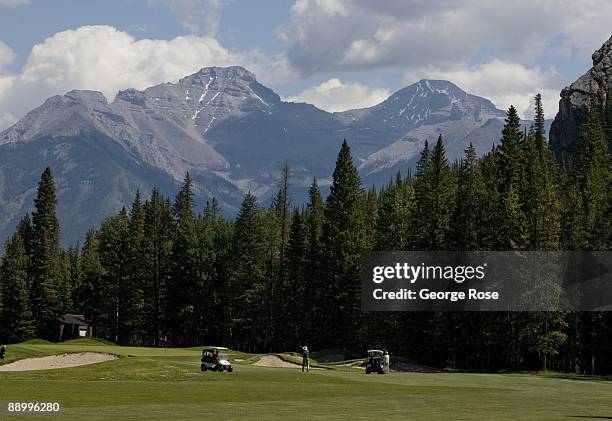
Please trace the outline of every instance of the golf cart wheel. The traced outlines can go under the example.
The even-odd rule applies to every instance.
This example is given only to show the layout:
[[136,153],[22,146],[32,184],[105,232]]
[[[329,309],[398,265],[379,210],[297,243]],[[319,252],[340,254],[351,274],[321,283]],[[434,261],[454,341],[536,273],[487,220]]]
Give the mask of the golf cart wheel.
[[370,374],[370,370],[367,366],[366,369],[365,373],[367,374]]
[[233,367],[230,367],[226,370],[229,372],[233,372]]
[[204,372],[208,371],[207,370],[206,366],[202,365],[201,367],[201,371]]

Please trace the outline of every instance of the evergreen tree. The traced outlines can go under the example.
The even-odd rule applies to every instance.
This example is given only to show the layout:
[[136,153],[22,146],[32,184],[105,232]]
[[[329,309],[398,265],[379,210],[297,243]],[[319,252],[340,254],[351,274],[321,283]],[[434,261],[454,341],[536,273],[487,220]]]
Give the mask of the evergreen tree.
[[195,288],[198,284],[199,272],[198,248],[199,244],[196,228],[196,218],[193,211],[194,205],[192,186],[192,181],[188,172],[181,190],[176,197],[173,211],[176,226],[174,236],[172,255],[172,272],[168,282],[168,292],[166,302],[167,311],[166,312],[170,328],[170,339],[173,344],[184,345],[188,343],[192,334],[196,331],[195,307],[198,303],[193,302],[196,293]]
[[560,242],[563,250],[580,250],[584,245],[585,233],[583,227],[584,221],[582,207],[582,200],[578,184],[574,177],[575,171],[568,165],[564,165],[560,172],[560,196],[563,197],[563,205],[561,211],[561,227]]
[[290,223],[289,216],[289,209],[291,201],[289,194],[289,188],[290,168],[288,162],[285,161],[281,170],[281,178],[279,181],[279,189],[273,201],[273,206],[275,214],[279,224],[280,239],[279,248],[279,266],[278,270],[279,282],[281,285],[284,280],[286,270],[285,263],[285,251],[287,247]]
[[74,307],[72,299],[72,284],[70,264],[71,264],[69,254],[65,250],[61,249],[60,250],[58,261],[58,275],[56,283],[57,287],[59,302],[59,308],[60,314],[65,314],[74,313]]
[[31,299],[34,318],[37,324],[37,333],[39,337],[56,340],[59,332],[58,320],[61,316],[62,304],[62,298],[59,294],[60,287],[59,283],[63,281],[61,274],[60,243],[60,229],[56,214],[56,197],[55,184],[49,167],[47,167],[41,176],[35,200],[35,210],[32,216],[33,229],[31,273]]
[[[206,302],[206,306],[199,307],[204,311],[199,315],[200,325],[199,331],[202,336],[200,343],[231,343],[231,337],[233,306],[241,304],[236,302],[231,286],[232,267],[235,263],[234,248],[232,242],[234,236],[232,224],[219,215],[214,218],[215,212],[209,212],[203,219],[205,232],[210,233],[209,238],[206,234],[201,235],[202,241],[210,240],[208,247],[210,251],[209,258],[205,265],[206,277],[199,292],[198,302]],[[214,209],[216,200],[210,205]]]
[[220,212],[218,202],[214,196],[211,201],[207,201],[204,210],[203,215],[204,219],[210,222],[216,222],[220,217]]
[[485,186],[474,146],[471,143],[465,151],[466,155],[462,163],[459,176],[453,227],[453,245],[456,250],[478,250],[482,243],[482,221],[485,203]]
[[430,219],[429,210],[429,200],[431,197],[431,180],[429,176],[430,172],[431,156],[428,141],[426,140],[418,162],[417,161],[414,186],[416,203],[414,215],[414,222],[415,232],[414,245],[415,249],[425,250],[429,247],[428,234],[428,230]]
[[360,293],[359,274],[361,267],[361,255],[367,244],[367,232],[365,226],[366,221],[364,213],[364,194],[359,176],[353,162],[348,144],[344,140],[337,159],[330,191],[325,208],[325,221],[323,234],[324,252],[324,278],[328,282],[325,294],[325,306],[323,310],[326,314],[328,325],[337,327],[327,332],[331,341],[344,347],[355,344],[355,334],[358,330],[360,321]]
[[131,301],[129,274],[129,244],[128,217],[126,209],[122,209],[119,213],[107,218],[102,223],[98,235],[98,250],[100,263],[105,269],[98,288],[98,292],[102,304],[99,308],[98,321],[98,334],[102,337],[120,344],[127,344],[129,333],[125,330],[126,316],[130,313]]
[[498,229],[497,241],[500,250],[523,250],[526,243],[526,237],[524,228],[525,222],[524,215],[521,209],[521,205],[518,193],[513,185],[502,193],[500,225],[496,228]]
[[264,252],[264,257],[262,261],[263,269],[263,281],[258,291],[252,290],[251,292],[260,296],[259,301],[252,309],[260,308],[256,311],[257,317],[250,317],[254,321],[254,325],[262,329],[264,335],[261,335],[259,347],[264,350],[268,350],[273,340],[279,333],[282,329],[282,325],[278,321],[278,314],[281,310],[280,295],[279,291],[282,285],[279,281],[279,275],[281,243],[281,234],[279,228],[281,225],[279,218],[274,208],[266,210],[262,209],[259,212],[259,223],[262,230],[263,238],[262,249]]
[[311,184],[309,191],[309,201],[307,206],[306,221],[308,234],[309,256],[309,266],[319,265],[320,257],[321,243],[325,214],[325,205],[318,186],[316,177]]
[[482,220],[480,224],[482,235],[480,249],[485,250],[499,250],[500,248],[498,237],[498,228],[501,223],[501,215],[499,211],[501,199],[501,195],[499,182],[500,166],[500,158],[498,150],[494,145],[491,151],[482,158],[480,166],[484,185],[484,199],[482,211]]
[[308,253],[307,230],[301,212],[296,208],[293,212],[287,253],[288,265],[288,272],[287,277],[281,289],[283,299],[281,303],[282,308],[281,319],[283,327],[282,331],[285,338],[285,346],[289,349],[295,348],[306,340],[311,327],[305,323],[311,301],[312,287],[310,280],[305,277]]
[[270,279],[265,277],[267,267],[269,246],[267,247],[269,227],[266,223],[267,216],[274,213],[267,213],[259,208],[256,197],[249,192],[244,199],[235,222],[233,244],[233,267],[231,277],[230,293],[233,298],[232,311],[229,317],[232,322],[232,341],[239,350],[248,347],[254,349],[263,349],[268,336],[257,333],[259,327],[263,333],[269,318],[269,297],[266,287]]
[[602,124],[597,110],[593,107],[590,111],[582,129],[580,141],[577,148],[575,175],[581,198],[584,236],[583,248],[587,250],[606,250],[607,236],[605,231],[607,226],[606,219],[609,207],[609,199],[611,176],[608,151]]
[[366,219],[365,228],[365,248],[371,249],[376,244],[377,236],[377,228],[379,216],[378,201],[378,195],[374,186],[372,186],[370,190],[366,193],[363,205],[364,207],[364,218]]
[[534,128],[534,139],[536,144],[540,149],[547,144],[546,138],[545,125],[545,117],[543,108],[542,103],[542,98],[540,92],[534,97],[535,105],[535,112],[533,130]]
[[559,248],[560,224],[560,204],[554,184],[554,173],[556,169],[553,156],[545,139],[544,117],[540,93],[535,98],[535,121],[532,134],[525,136],[524,147],[522,151],[523,176],[521,186],[521,200],[525,219],[526,247],[532,250],[555,249]]
[[70,307],[72,308],[71,312],[82,313],[82,308],[79,302],[78,292],[80,287],[81,268],[80,255],[80,247],[77,243],[77,245],[69,247],[66,252],[68,276],[68,283],[70,291]]
[[143,320],[143,327],[146,333],[147,343],[158,346],[166,343],[162,340],[167,336],[166,326],[164,322],[166,318],[165,311],[165,303],[169,276],[171,271],[172,233],[173,226],[172,207],[168,199],[164,198],[158,189],[153,189],[150,199],[144,204],[145,228],[144,257],[146,277],[144,287]]
[[141,198],[140,191],[137,191],[128,216],[128,253],[127,257],[128,275],[125,286],[129,285],[128,296],[131,303],[131,307],[125,309],[125,321],[124,326],[126,339],[132,344],[140,345],[145,342],[145,331],[143,315],[144,305],[144,293],[147,277],[146,254],[145,227],[145,213],[143,204]]
[[5,253],[0,266],[0,295],[2,303],[0,311],[0,335],[5,342],[12,343],[20,342],[33,338],[35,331],[35,326],[32,314],[28,293],[27,277],[28,261],[23,241],[19,234],[15,234],[6,241]]
[[25,252],[27,259],[27,277],[26,281],[28,289],[28,291],[31,287],[33,274],[32,263],[33,259],[34,241],[34,230],[31,219],[29,214],[27,214],[19,221],[17,228],[17,232],[21,238],[23,243]]
[[510,106],[502,133],[501,143],[499,147],[499,167],[500,173],[498,178],[499,198],[497,213],[499,220],[499,232],[497,236],[497,247],[501,250],[519,250],[524,248],[527,241],[525,216],[523,212],[523,204],[521,200],[520,189],[523,184],[522,153],[525,140],[520,130],[520,119],[515,108]]
[[[268,285],[268,306],[269,326],[268,331],[270,336],[274,336],[277,331],[282,331],[283,323],[279,321],[282,317],[279,311],[283,305],[282,298],[280,294],[286,282],[287,273],[289,269],[287,263],[286,253],[288,246],[290,223],[290,217],[289,210],[291,202],[289,191],[290,167],[286,160],[281,169],[281,176],[278,184],[279,189],[273,200],[272,208],[274,213],[273,218],[276,221],[277,227],[270,226],[269,239],[272,245],[269,249],[269,253],[268,270],[270,274]],[[275,247],[273,243],[278,243]]]
[[443,141],[440,135],[432,152],[430,166],[427,173],[428,183],[430,187],[429,196],[426,197],[426,202],[429,207],[430,216],[427,225],[426,243],[429,250],[444,250],[448,242],[450,227],[450,222],[453,208],[454,196],[454,189],[453,182],[445,154]]
[[98,336],[105,330],[98,327],[106,323],[106,316],[108,312],[106,301],[109,297],[106,293],[106,285],[104,281],[106,273],[104,268],[100,260],[98,231],[91,229],[86,235],[84,244],[81,255],[81,283],[77,294],[83,310],[85,317],[90,323],[93,329],[94,336]]
[[534,312],[525,314],[526,319],[522,331],[518,334],[526,339],[529,352],[536,353],[541,362],[541,370],[546,372],[549,368],[549,364],[550,358],[558,355],[560,347],[566,342],[568,335],[562,331],[567,327],[564,314],[560,312],[544,312],[540,313]]
[[516,191],[519,186],[521,173],[520,166],[521,160],[520,155],[520,151],[523,140],[523,136],[520,130],[520,119],[516,110],[513,106],[510,105],[502,132],[502,139],[499,147],[500,167],[501,172],[499,180],[502,192],[505,192],[512,188]]
[[413,236],[412,232],[414,228],[411,223],[415,209],[415,194],[413,186],[411,182],[402,178],[399,172],[394,183],[390,183],[380,194],[380,198],[379,215],[377,227],[377,236],[376,249],[381,250],[406,250],[410,249],[413,243]]
[[307,251],[304,278],[309,284],[306,290],[305,305],[307,314],[310,314],[307,337],[305,338],[311,346],[318,346],[317,340],[321,337],[317,334],[323,330],[325,321],[324,312],[322,307],[323,295],[326,285],[323,274],[323,265],[322,261],[323,255],[323,245],[322,238],[325,219],[325,205],[318,186],[316,179],[313,179],[309,191],[309,200],[306,211],[305,220],[308,250]]

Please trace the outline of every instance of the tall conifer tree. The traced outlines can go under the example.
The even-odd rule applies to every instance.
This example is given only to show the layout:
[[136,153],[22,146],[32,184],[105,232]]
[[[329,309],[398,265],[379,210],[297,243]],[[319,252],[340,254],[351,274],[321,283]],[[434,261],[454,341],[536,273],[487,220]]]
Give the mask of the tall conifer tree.
[[431,156],[428,141],[426,140],[418,162],[416,166],[415,180],[414,185],[416,205],[414,215],[414,248],[422,250],[426,250],[428,246],[428,228],[430,216],[429,213],[429,205],[428,201],[431,196],[431,181],[428,175],[430,174]]
[[63,281],[61,274],[60,228],[56,213],[56,193],[54,180],[50,168],[46,167],[41,177],[35,200],[35,208],[32,218],[33,228],[31,273],[31,299],[34,318],[37,324],[37,333],[39,337],[56,340],[59,333],[59,325],[58,320],[61,316],[62,304],[62,298],[59,293],[60,287],[59,283]]
[[104,281],[106,271],[100,260],[99,247],[99,236],[98,231],[91,229],[86,235],[81,255],[81,285],[78,294],[83,310],[85,316],[92,326],[94,336],[101,336],[101,332],[105,329],[98,327],[106,323],[107,306],[106,302],[107,298],[105,292],[106,287]]
[[499,175],[498,179],[499,195],[497,214],[499,221],[499,232],[496,242],[499,250],[520,250],[526,246],[526,224],[521,197],[519,192],[523,184],[522,151],[525,139],[520,130],[520,119],[514,106],[510,106],[502,133],[502,137],[499,149]]
[[140,192],[141,191],[137,191],[128,216],[128,266],[129,268],[128,277],[130,301],[132,302],[132,308],[128,309],[127,322],[125,327],[130,339],[130,343],[137,344],[143,344],[145,333],[143,324],[144,296],[144,291],[147,277],[146,266],[145,235],[145,214]]
[[0,313],[0,334],[4,342],[15,343],[32,338],[35,333],[35,326],[32,314],[28,291],[27,278],[28,260],[22,238],[17,233],[7,240],[3,259],[0,265],[0,295],[2,302]]
[[324,327],[324,321],[322,305],[323,296],[326,285],[323,273],[323,242],[322,238],[325,219],[325,205],[317,183],[317,179],[313,179],[309,191],[309,200],[306,211],[305,220],[308,247],[306,259],[307,261],[304,278],[308,282],[307,291],[307,297],[310,301],[305,304],[308,312],[311,316],[308,337],[309,337],[311,346],[317,346],[318,335],[314,332],[320,332]]
[[411,182],[402,178],[400,173],[398,172],[395,183],[391,183],[384,189],[380,192],[380,200],[379,215],[377,227],[377,236],[376,249],[381,250],[407,250],[411,248],[413,243],[413,229],[412,220],[415,209],[415,199],[414,189]]
[[196,331],[195,306],[204,303],[197,303],[193,300],[196,295],[196,287],[200,281],[198,248],[199,244],[196,228],[196,217],[193,210],[194,206],[194,194],[192,190],[192,181],[188,172],[181,190],[176,197],[173,209],[175,224],[171,263],[173,272],[169,278],[166,303],[167,312],[166,312],[170,328],[171,340],[174,344],[183,345],[190,341],[190,336]]
[[607,236],[605,230],[607,225],[606,218],[610,205],[608,201],[610,192],[611,177],[609,156],[604,132],[599,113],[594,106],[590,111],[587,119],[583,126],[577,150],[575,174],[581,197],[583,224],[583,229],[585,234],[583,248],[589,250],[606,250]]
[[465,151],[466,155],[461,166],[460,175],[458,181],[458,188],[456,200],[456,208],[452,227],[453,231],[453,245],[456,250],[478,250],[482,243],[482,223],[483,211],[485,203],[485,188],[480,167],[474,146],[471,142]]
[[430,215],[427,227],[427,232],[426,241],[428,249],[433,250],[444,250],[447,246],[449,237],[451,216],[453,208],[454,196],[454,187],[449,166],[446,158],[444,144],[440,135],[432,152],[430,166],[427,173],[428,183],[430,187],[429,195],[426,202],[429,208]]
[[328,332],[332,339],[337,337],[338,345],[347,346],[355,343],[354,332],[358,331],[360,319],[360,296],[359,273],[361,266],[361,255],[367,244],[367,237],[364,202],[365,196],[357,170],[353,163],[348,143],[344,140],[337,159],[330,191],[325,208],[325,222],[323,234],[324,246],[324,262],[325,278],[328,283],[326,292],[328,301],[324,304],[329,324],[339,326],[332,332]]
[[171,271],[172,232],[173,228],[172,207],[169,200],[163,196],[158,189],[153,189],[150,199],[144,204],[145,224],[145,246],[146,278],[144,293],[144,307],[143,312],[145,329],[147,333],[149,343],[158,346],[166,336],[165,313],[165,303],[169,276]]

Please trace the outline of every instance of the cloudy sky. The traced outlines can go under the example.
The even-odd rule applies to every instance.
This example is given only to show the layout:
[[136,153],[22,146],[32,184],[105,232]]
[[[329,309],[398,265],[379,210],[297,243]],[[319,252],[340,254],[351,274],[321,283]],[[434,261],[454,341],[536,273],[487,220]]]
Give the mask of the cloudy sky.
[[518,0],[510,1],[454,0],[139,0],[0,0],[0,129],[6,128],[47,97],[74,89],[100,90],[111,100],[118,90],[133,87],[140,89],[166,81],[174,81],[205,66],[243,65],[256,73],[259,80],[288,100],[310,102],[326,110],[335,111],[374,105],[395,91],[422,78],[450,80],[469,92],[489,98],[502,110],[513,103],[525,117],[530,117],[530,100],[537,91],[543,93],[545,110],[550,118],[556,113],[559,91],[591,66],[590,56],[611,34],[612,2],[605,0]]

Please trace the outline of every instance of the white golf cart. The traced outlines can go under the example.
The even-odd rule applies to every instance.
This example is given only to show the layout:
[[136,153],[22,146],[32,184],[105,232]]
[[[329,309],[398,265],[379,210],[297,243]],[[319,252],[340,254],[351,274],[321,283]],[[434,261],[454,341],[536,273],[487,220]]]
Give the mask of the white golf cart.
[[201,371],[205,372],[209,370],[211,371],[224,372],[222,371],[232,372],[233,368],[226,353],[228,349],[224,347],[204,347],[202,352],[201,365]]
[[384,374],[384,368],[383,359],[384,351],[375,349],[371,349],[367,350],[368,358],[365,370],[366,374],[375,373],[380,374]]

